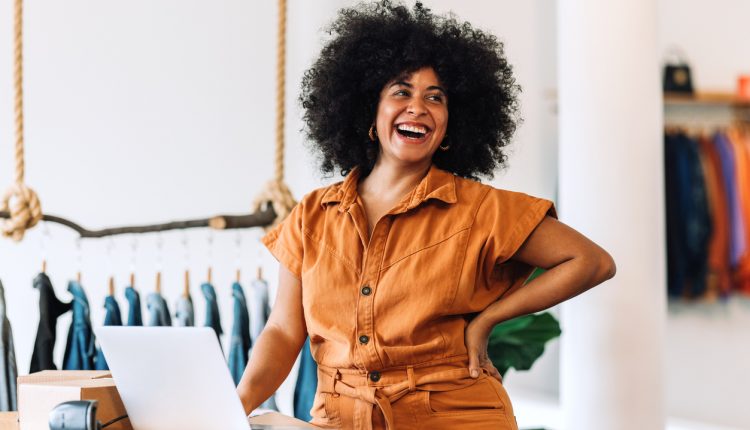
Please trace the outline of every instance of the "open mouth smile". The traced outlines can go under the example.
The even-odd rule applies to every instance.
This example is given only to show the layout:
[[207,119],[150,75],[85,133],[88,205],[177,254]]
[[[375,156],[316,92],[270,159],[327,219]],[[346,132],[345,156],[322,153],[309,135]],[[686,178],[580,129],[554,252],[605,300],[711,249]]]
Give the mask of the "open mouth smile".
[[404,123],[396,125],[396,130],[399,135],[409,140],[417,142],[424,140],[428,136],[431,131],[428,127],[422,125],[402,124]]

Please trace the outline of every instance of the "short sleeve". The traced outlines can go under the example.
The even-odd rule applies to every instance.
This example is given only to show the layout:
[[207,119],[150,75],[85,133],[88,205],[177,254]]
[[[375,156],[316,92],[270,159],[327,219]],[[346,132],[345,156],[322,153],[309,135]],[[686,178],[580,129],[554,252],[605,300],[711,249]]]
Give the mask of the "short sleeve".
[[487,238],[485,244],[485,269],[492,271],[494,266],[504,263],[514,255],[539,224],[548,216],[556,217],[556,213],[553,203],[549,200],[539,198],[520,193],[492,188],[488,193],[479,208],[476,219],[482,229],[486,229]]
[[303,212],[303,202],[299,202],[293,209],[287,218],[267,233],[261,240],[275,258],[298,279],[301,279],[303,255],[303,221],[302,216]]

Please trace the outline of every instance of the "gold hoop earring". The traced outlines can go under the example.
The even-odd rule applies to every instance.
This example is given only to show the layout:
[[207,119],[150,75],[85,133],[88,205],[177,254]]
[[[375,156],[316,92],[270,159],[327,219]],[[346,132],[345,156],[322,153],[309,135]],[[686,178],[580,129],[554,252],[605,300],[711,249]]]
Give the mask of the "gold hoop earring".
[[377,133],[377,132],[373,123],[370,128],[368,134],[371,141],[374,142],[376,141]]
[[[441,145],[440,144],[439,149],[443,151],[447,151],[450,147],[450,144],[446,144],[448,145]],[[447,135],[443,137],[443,142],[445,142]]]

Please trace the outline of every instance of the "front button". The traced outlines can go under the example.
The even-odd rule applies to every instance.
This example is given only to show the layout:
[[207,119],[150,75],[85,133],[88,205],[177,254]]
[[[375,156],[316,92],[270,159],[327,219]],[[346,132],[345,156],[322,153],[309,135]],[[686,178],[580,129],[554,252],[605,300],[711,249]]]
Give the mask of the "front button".
[[369,378],[372,382],[377,382],[380,380],[381,376],[380,372],[376,371],[374,371],[370,373]]
[[372,290],[371,289],[369,286],[370,285],[366,285],[362,287],[361,292],[364,296],[368,296],[370,295]]
[[367,344],[369,341],[369,337],[365,335],[361,335],[359,338],[360,343],[365,344]]

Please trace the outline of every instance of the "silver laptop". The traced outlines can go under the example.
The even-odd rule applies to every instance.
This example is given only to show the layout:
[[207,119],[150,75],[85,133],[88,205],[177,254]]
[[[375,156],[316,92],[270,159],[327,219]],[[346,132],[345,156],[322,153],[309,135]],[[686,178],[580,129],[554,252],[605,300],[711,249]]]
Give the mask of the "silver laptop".
[[95,331],[134,430],[207,430],[211,429],[246,430],[251,428],[239,399],[215,332],[208,327],[99,327]]

